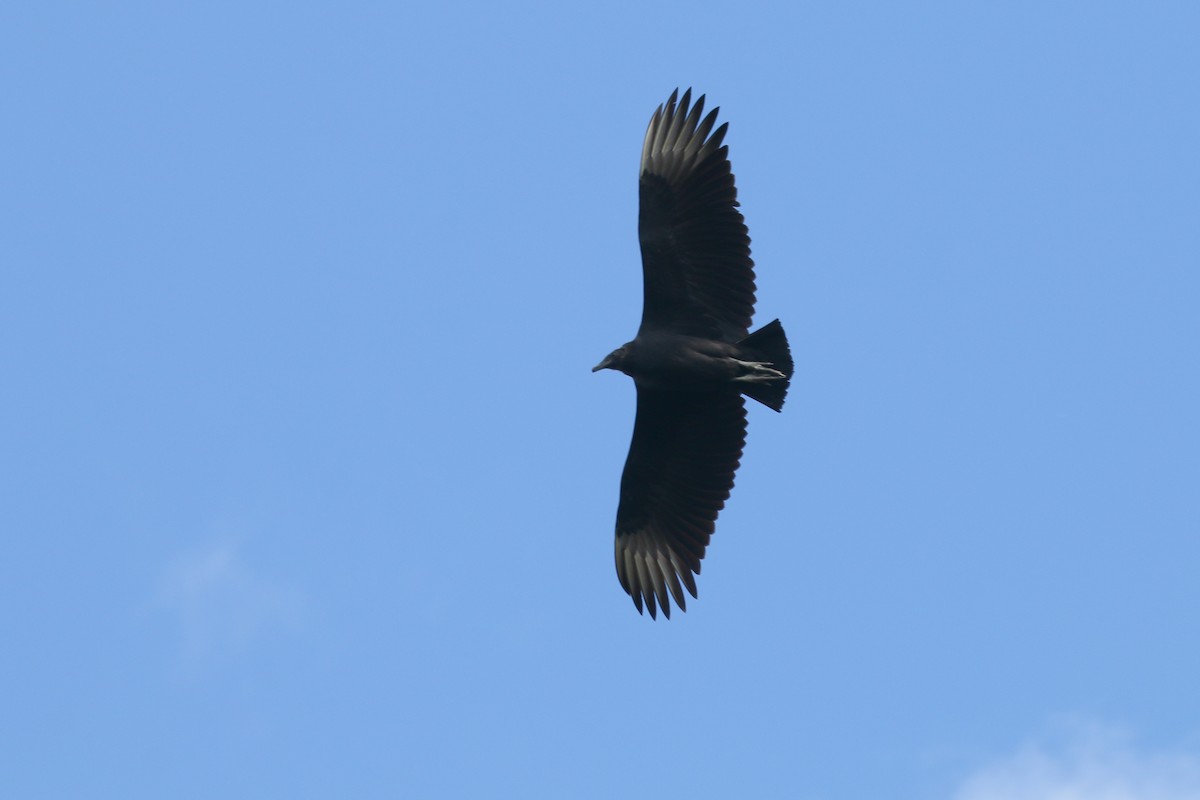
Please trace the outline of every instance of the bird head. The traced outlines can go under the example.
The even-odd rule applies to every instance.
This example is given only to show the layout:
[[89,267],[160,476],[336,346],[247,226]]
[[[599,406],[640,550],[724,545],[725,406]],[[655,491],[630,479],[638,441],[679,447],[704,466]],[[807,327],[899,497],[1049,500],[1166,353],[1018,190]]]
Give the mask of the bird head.
[[598,364],[592,368],[593,373],[604,369],[615,369],[620,370],[624,363],[627,351],[627,346],[622,346],[609,354]]

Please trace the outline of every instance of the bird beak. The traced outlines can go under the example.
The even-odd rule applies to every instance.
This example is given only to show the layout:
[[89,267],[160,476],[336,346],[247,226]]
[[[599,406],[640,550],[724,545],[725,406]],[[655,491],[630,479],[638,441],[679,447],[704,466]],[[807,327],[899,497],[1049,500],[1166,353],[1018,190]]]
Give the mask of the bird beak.
[[601,362],[592,368],[592,372],[594,373],[603,369],[609,368],[611,365],[613,360],[611,354],[605,357]]

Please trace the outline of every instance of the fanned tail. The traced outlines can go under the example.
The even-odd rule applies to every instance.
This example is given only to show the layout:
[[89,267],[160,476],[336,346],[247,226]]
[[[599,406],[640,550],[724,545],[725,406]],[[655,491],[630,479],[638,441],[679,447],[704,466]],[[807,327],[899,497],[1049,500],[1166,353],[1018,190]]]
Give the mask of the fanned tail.
[[748,383],[740,387],[745,395],[776,411],[781,411],[785,401],[794,367],[787,338],[780,321],[776,319],[742,339],[738,344],[748,360],[768,362],[773,368],[784,374],[783,378],[761,383]]

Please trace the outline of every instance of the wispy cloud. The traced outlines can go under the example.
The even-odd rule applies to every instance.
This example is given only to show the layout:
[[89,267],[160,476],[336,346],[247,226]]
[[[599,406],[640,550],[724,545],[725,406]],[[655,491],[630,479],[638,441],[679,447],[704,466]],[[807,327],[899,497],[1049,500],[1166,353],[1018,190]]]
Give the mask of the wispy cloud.
[[223,659],[241,652],[253,642],[275,632],[295,629],[299,625],[301,605],[298,593],[252,572],[236,546],[226,541],[181,556],[168,565],[160,577],[158,591],[159,603],[174,615],[178,621],[183,658],[190,664],[215,659]]
[[1074,722],[1066,726],[1064,732],[1050,740],[1027,744],[1014,753],[985,766],[967,779],[953,796],[954,800],[1200,800],[1200,753],[1181,750],[1153,750],[1137,747],[1131,737],[1118,729],[1093,723]]

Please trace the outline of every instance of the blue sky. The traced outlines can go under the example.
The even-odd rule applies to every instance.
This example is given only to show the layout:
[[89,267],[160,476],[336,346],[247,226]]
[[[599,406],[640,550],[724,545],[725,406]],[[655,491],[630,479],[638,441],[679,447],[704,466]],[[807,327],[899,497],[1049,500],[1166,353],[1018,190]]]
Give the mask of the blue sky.
[[[1064,796],[1165,800],[1200,797],[1200,422],[1200,81],[1200,10],[1192,3],[362,4],[10,3],[0,14],[0,371],[0,638],[0,786],[9,797],[673,797],[1004,800]],[[641,305],[635,186],[642,135],[651,112],[677,86],[692,86],[721,108],[759,273],[758,323],[783,319],[798,369],[784,414],[752,408],[747,452],[688,612],[668,621],[639,617],[614,577],[611,540],[618,482],[634,417],[632,383],[589,367],[635,332]]]

